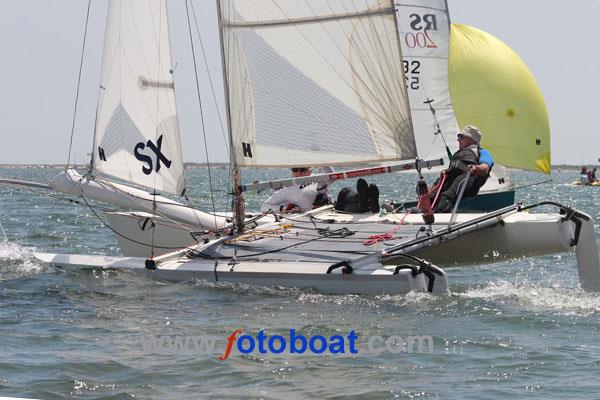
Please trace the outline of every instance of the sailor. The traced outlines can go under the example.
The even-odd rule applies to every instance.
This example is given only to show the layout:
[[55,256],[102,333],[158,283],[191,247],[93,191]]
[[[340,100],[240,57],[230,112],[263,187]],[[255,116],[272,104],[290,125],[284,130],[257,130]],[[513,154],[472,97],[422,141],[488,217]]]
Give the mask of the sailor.
[[[261,208],[261,212],[267,212],[271,211],[280,212],[302,212],[311,210],[312,208],[333,203],[328,190],[328,186],[326,182],[319,183],[315,182],[297,186],[290,186],[284,187],[278,190],[262,203]],[[291,169],[293,178],[311,176],[311,169],[307,167],[295,167]]]
[[588,179],[588,171],[586,166],[582,166],[580,173],[580,183],[581,185],[585,185],[588,184],[589,180]]
[[[457,139],[459,143],[459,150],[454,153],[448,169],[442,172],[445,178],[440,194],[434,209],[436,213],[450,212],[457,200],[461,183],[468,177],[463,197],[471,197],[476,195],[481,187],[487,180],[493,164],[493,160],[489,151],[480,149],[479,146],[482,135],[480,130],[476,127],[472,125],[466,125],[458,135]],[[430,195],[433,201],[438,191],[434,189]],[[483,154],[483,161],[482,163],[480,157]]]
[[590,185],[596,182],[596,174],[595,176],[596,169],[594,168],[593,170],[590,168],[587,173],[587,180],[589,185]]

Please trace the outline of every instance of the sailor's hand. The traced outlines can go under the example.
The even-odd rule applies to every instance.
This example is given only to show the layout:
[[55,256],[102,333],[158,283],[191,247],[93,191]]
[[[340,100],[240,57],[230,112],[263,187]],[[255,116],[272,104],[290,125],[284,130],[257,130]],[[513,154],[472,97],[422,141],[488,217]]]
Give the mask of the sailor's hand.
[[490,167],[485,163],[484,163],[476,165],[472,165],[469,167],[469,171],[471,175],[486,176],[488,175],[490,171]]
[[301,211],[299,207],[296,205],[292,203],[290,203],[285,207],[284,212],[289,213],[294,213],[299,212]]

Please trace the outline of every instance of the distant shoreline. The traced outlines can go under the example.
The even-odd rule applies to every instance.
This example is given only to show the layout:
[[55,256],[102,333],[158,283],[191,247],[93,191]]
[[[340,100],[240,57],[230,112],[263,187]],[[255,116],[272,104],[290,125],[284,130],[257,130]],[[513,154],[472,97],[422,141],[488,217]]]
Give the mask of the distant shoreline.
[[[6,164],[0,163],[0,167],[9,168],[29,168],[33,167],[38,168],[64,168],[64,164],[51,164],[39,163],[17,164]],[[560,165],[553,165],[550,167],[554,170],[562,169],[571,170],[579,170],[582,166],[578,165],[558,164]],[[184,169],[195,168],[207,168],[207,163],[188,162],[184,162]],[[222,169],[229,167],[229,162],[216,162],[210,163],[210,167]],[[89,166],[89,164],[78,164],[76,165],[71,165],[72,168],[79,169],[87,169]],[[586,164],[589,166],[593,166],[595,164]]]
[[[8,164],[0,163],[0,167],[21,168],[29,168],[33,167],[40,168],[64,168],[65,164],[55,164],[39,163],[17,164]],[[207,168],[207,163],[184,162],[184,168]],[[216,168],[225,168],[229,166],[229,162],[211,162],[209,166]],[[89,166],[89,164],[74,164],[69,167],[76,169],[87,169]]]

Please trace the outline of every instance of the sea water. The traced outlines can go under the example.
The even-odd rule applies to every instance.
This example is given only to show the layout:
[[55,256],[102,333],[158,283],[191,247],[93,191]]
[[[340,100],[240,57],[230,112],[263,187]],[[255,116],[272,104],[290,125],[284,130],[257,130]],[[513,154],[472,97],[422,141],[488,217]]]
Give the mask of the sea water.
[[[0,395],[52,399],[184,399],[191,398],[238,399],[299,399],[303,398],[358,399],[431,398],[447,399],[564,398],[600,398],[600,296],[579,290],[575,255],[571,253],[498,262],[493,264],[447,268],[451,291],[442,297],[416,293],[400,296],[327,295],[308,290],[215,284],[198,281],[167,283],[134,273],[88,269],[69,271],[43,265],[32,258],[32,251],[119,255],[114,235],[104,226],[102,213],[49,195],[10,186],[0,186],[0,220],[9,242],[0,237]],[[517,190],[517,200],[530,204],[549,199],[574,206],[600,220],[600,187],[570,187],[578,171],[553,171],[552,182]],[[190,202],[204,210],[228,208],[226,169],[213,169],[210,183],[205,167],[186,170]],[[280,354],[281,340],[289,340],[291,330],[307,339],[343,337],[345,353],[327,350],[290,353],[289,346]],[[392,175],[369,179],[378,183],[384,201],[414,199],[415,175]],[[43,182],[55,175],[59,169],[31,168],[0,168],[0,176]],[[511,173],[517,186],[544,180],[544,176],[516,171]],[[250,172],[244,180],[287,177],[287,170]],[[280,342],[263,342],[265,352],[259,352],[257,338],[261,331],[268,338],[280,336]],[[249,208],[257,208],[268,192],[248,195]],[[257,348],[246,354],[235,346],[242,335],[247,335],[241,350],[249,350],[251,336]],[[358,353],[350,352],[348,336],[352,331],[358,338]],[[228,357],[223,361],[230,335],[239,329]],[[337,194],[343,183],[335,183],[331,190]],[[368,352],[369,339],[377,347]],[[206,189],[213,186],[214,199]]]

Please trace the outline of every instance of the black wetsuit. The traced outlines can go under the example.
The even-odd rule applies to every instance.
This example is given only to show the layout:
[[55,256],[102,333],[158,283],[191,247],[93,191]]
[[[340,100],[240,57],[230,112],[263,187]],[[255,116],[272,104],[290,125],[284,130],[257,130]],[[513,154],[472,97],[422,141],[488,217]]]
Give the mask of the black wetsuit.
[[[467,175],[468,171],[470,165],[475,165],[479,164],[479,160],[478,151],[475,153],[470,145],[469,147],[458,151],[453,154],[453,158],[446,172],[446,178],[433,212],[440,213],[451,212],[456,201],[460,190],[460,185],[464,180]],[[481,177],[475,176],[470,176],[462,198],[475,196],[482,185],[482,181]],[[438,190],[434,190],[430,195],[432,202]],[[483,183],[488,179],[485,176]]]

